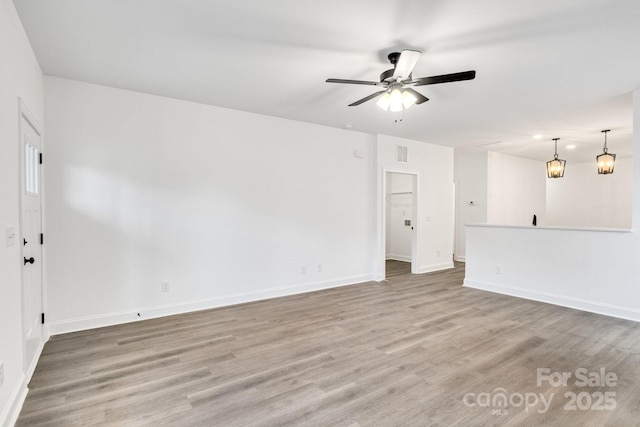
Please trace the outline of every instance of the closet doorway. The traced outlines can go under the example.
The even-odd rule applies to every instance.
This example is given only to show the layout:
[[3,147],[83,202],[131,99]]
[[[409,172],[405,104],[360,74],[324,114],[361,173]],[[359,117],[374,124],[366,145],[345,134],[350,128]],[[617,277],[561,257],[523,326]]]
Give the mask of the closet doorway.
[[416,255],[417,217],[417,194],[416,190],[417,174],[394,172],[386,172],[385,179],[385,279],[388,275],[405,270],[417,271]]

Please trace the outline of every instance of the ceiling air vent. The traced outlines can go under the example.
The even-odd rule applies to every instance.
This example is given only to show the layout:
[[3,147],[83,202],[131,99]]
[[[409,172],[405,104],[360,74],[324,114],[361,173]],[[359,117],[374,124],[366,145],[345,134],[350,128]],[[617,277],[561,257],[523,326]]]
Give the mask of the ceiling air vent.
[[397,161],[400,162],[407,163],[408,149],[406,146],[397,146]]

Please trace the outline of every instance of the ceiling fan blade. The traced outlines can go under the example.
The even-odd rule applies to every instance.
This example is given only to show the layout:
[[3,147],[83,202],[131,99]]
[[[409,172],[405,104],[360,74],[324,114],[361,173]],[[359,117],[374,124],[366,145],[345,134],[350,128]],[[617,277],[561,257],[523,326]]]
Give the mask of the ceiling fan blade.
[[422,52],[414,50],[403,50],[401,53],[395,68],[393,76],[394,80],[396,80],[399,78],[402,80],[409,78]]
[[387,86],[381,82],[369,81],[356,80],[340,79],[330,78],[325,81],[331,83],[357,84],[362,85],[370,85]]
[[429,100],[430,99],[426,97],[420,93],[415,90],[411,88],[406,87],[404,90],[411,93],[412,94],[417,98],[417,100],[414,104],[418,105],[425,102]]
[[476,74],[475,70],[468,71],[455,73],[435,76],[418,78],[413,80],[411,83],[417,86],[426,85],[436,84],[474,79]]
[[351,104],[349,104],[350,108],[352,106],[356,106],[368,101],[386,92],[386,90],[384,90],[372,94],[366,97],[354,102]]

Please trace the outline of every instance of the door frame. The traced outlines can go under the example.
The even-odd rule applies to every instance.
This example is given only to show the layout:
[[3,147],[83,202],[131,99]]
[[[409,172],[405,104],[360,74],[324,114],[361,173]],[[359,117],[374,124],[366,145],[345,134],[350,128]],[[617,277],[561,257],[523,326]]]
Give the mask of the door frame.
[[[23,204],[25,180],[24,150],[23,143],[25,129],[23,120],[27,121],[29,126],[38,134],[40,141],[40,153],[42,153],[44,144],[42,128],[35,116],[26,105],[22,98],[18,98],[18,109],[19,113],[18,117],[19,125],[18,145],[19,149],[18,156],[19,190],[19,227],[20,261],[24,256],[24,246],[22,242],[24,237]],[[21,332],[23,344],[23,368],[27,383],[29,382],[34,372],[45,342],[48,340],[48,334],[44,325],[40,324],[40,341],[33,360],[28,360],[27,347],[26,326],[24,323],[24,313],[26,301],[24,280],[25,280],[24,268],[20,268],[21,296]],[[41,271],[41,284],[40,288],[42,313],[46,313],[45,268],[45,255],[44,247],[41,245],[41,262],[37,263]],[[39,164],[40,227],[41,231],[44,234],[44,181],[43,166]]]
[[412,197],[413,213],[412,253],[411,270],[411,274],[419,274],[418,258],[419,250],[419,240],[417,237],[420,230],[420,219],[421,209],[418,196],[420,188],[420,172],[416,170],[407,170],[391,168],[383,168],[382,173],[379,201],[378,212],[381,219],[380,229],[380,235],[378,236],[379,248],[378,246],[379,260],[378,271],[380,272],[379,279],[386,280],[386,212],[387,174],[392,173],[408,175],[412,175],[413,179],[413,193]]

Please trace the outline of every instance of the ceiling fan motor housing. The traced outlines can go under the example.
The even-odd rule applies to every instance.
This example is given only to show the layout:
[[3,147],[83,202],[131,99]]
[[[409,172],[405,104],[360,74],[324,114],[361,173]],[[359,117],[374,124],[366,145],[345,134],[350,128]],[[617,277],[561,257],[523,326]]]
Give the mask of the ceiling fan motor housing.
[[393,52],[389,54],[387,56],[391,64],[394,65],[394,69],[401,55],[401,53],[399,52]]
[[395,71],[396,65],[397,64],[401,54],[400,52],[393,52],[387,55],[390,62],[393,66],[393,68],[385,71],[381,73],[380,78],[380,82],[388,81],[389,82],[393,80],[393,76]]

